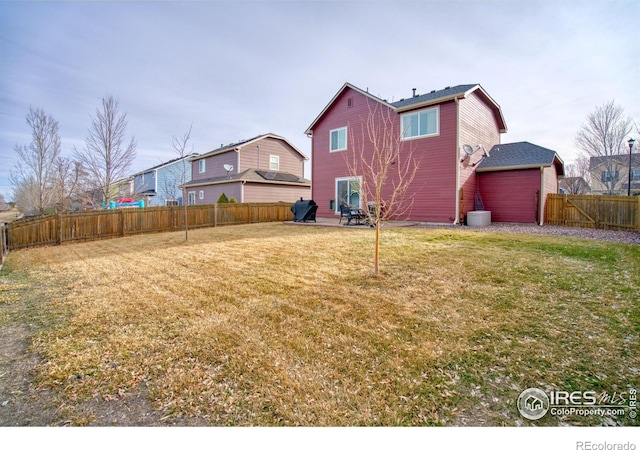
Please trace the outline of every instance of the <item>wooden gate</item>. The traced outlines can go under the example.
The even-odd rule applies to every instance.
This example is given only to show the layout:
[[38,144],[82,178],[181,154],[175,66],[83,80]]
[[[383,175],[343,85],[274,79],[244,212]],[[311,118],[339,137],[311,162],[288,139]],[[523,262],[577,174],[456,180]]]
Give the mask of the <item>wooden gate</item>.
[[601,229],[640,230],[640,197],[616,196],[584,195],[548,194],[545,210],[545,223],[549,225],[559,225]]

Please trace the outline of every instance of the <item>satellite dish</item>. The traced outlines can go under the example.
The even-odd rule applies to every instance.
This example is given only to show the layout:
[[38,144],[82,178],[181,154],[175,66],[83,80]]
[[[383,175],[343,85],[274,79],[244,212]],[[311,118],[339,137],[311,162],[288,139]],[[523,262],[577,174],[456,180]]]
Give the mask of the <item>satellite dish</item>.
[[469,145],[467,144],[463,144],[462,149],[463,147],[464,152],[463,156],[460,162],[463,162],[471,156],[474,152],[473,148]]
[[226,171],[229,172],[233,170],[233,165],[228,164],[224,164],[224,166],[223,166]]

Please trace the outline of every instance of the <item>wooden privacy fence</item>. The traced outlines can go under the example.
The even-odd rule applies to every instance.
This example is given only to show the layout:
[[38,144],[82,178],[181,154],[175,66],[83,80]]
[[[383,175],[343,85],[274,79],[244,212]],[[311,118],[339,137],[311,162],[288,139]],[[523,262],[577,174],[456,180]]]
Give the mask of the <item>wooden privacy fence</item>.
[[640,231],[640,196],[613,196],[591,195],[548,194],[545,207],[545,223],[549,225],[558,225],[604,229],[629,230]]
[[[110,210],[102,210],[77,213],[68,213],[15,221],[6,225],[7,238],[6,243],[8,250],[40,245],[60,244],[64,242],[84,241],[146,233],[185,230],[184,206],[135,209],[129,208]],[[261,222],[285,221],[292,219],[291,204],[282,202],[276,203],[237,203],[188,206],[187,211],[187,221],[189,229]]]

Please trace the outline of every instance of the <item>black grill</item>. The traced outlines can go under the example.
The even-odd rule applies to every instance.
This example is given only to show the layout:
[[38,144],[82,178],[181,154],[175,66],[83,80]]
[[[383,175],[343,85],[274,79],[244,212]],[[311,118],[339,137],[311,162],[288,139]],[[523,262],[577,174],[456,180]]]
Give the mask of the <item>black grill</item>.
[[293,222],[306,222],[311,221],[316,222],[316,212],[318,207],[315,201],[311,200],[304,200],[301,197],[295,204],[291,206],[291,210],[293,214]]

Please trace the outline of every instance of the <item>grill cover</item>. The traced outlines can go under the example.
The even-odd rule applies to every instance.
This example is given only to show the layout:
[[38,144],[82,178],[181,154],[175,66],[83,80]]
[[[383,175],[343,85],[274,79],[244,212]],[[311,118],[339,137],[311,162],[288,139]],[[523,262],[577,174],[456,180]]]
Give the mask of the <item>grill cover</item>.
[[296,203],[291,206],[291,210],[293,214],[293,222],[299,222],[316,221],[316,212],[318,207],[315,201],[311,200],[303,200],[301,197]]

